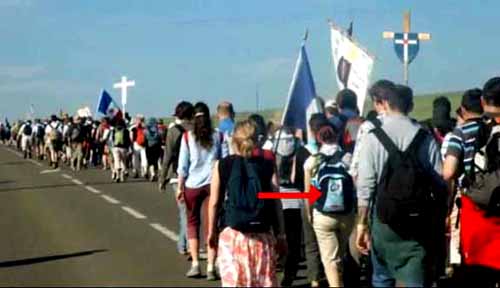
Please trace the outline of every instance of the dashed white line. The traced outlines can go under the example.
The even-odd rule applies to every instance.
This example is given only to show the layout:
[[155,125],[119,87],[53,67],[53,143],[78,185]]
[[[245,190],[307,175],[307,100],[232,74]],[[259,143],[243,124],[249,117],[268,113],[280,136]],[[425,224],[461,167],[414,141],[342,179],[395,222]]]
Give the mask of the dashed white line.
[[69,175],[65,173],[61,175],[63,178],[70,180],[74,179]]
[[118,204],[121,202],[116,199],[110,196],[106,195],[102,195],[100,196],[108,202],[112,204]]
[[32,159],[28,159],[28,161],[40,167],[43,167],[43,164],[42,164],[37,161]]
[[83,185],[83,182],[79,181],[81,180],[76,179],[72,179],[72,182],[78,185]]
[[150,226],[154,229],[158,231],[168,238],[175,242],[177,242],[179,238],[179,235],[158,223],[151,223]]
[[60,171],[59,167],[58,169],[49,169],[43,170],[39,173],[42,174],[51,174],[55,173],[60,172]]
[[122,209],[134,217],[138,219],[146,219],[147,217],[139,212],[131,208],[126,206],[122,206]]
[[93,187],[89,186],[85,186],[85,189],[91,192],[96,194],[100,194],[102,192]]

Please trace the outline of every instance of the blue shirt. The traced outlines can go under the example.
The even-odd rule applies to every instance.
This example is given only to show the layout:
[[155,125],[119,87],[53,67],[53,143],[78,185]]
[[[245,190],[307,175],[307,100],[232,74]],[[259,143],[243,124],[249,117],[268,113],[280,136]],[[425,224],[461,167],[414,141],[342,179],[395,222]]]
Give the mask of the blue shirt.
[[180,149],[177,173],[186,179],[185,186],[189,188],[199,188],[210,184],[212,175],[212,170],[215,162],[223,157],[222,146],[223,136],[217,131],[212,134],[213,140],[213,146],[208,150],[195,141],[195,137],[192,132],[188,132],[188,140],[183,136]]
[[232,135],[234,128],[235,124],[233,120],[229,118],[225,118],[219,122],[219,131],[223,133],[225,135]]

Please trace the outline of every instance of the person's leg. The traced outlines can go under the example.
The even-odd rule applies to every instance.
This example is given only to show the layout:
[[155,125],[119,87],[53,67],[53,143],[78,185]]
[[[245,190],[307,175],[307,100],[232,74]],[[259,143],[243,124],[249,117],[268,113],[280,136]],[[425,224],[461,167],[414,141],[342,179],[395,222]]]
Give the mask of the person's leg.
[[134,176],[134,178],[138,176],[139,175],[140,167],[140,154],[138,146],[136,143],[134,143],[132,149],[132,164]]
[[[186,234],[187,224],[186,207],[185,203],[176,201],[178,209],[178,213],[179,221],[178,223],[179,227],[179,239],[177,245],[178,252],[184,254],[187,250],[187,239]],[[175,193],[173,193],[174,197],[175,199]],[[174,186],[174,192],[175,190],[176,186],[175,188]]]
[[213,273],[215,268],[216,250],[208,245],[208,206],[210,190],[210,185],[208,185],[203,188],[201,192],[201,196],[203,200],[202,209],[202,216],[201,218],[203,222],[204,237],[204,241],[207,248],[207,276],[209,273]]
[[375,287],[395,287],[396,283],[395,279],[387,268],[376,255],[378,253],[372,249],[372,250],[370,254],[373,270],[372,279],[372,286]]
[[141,175],[142,177],[146,177],[147,175],[148,166],[148,162],[146,152],[146,148],[144,147],[142,147],[140,151],[141,165]]
[[318,286],[321,279],[323,279],[324,275],[323,267],[321,261],[318,243],[316,237],[314,230],[311,224],[308,220],[306,214],[304,209],[302,219],[304,235],[305,253],[307,268],[307,274],[312,287]]
[[337,232],[338,226],[337,220],[333,217],[324,215],[314,210],[313,215],[313,225],[318,241],[321,258],[330,287],[342,287],[343,285],[340,275],[339,270],[341,262],[340,253],[340,245]]
[[114,147],[113,146],[112,151],[114,162],[114,166],[112,170],[112,180],[114,180],[119,179],[120,167],[121,166],[119,162],[121,161],[121,153],[120,148],[116,147]]
[[282,283],[282,286],[291,286],[296,276],[298,269],[298,265],[300,261],[301,237],[298,236],[302,234],[302,214],[300,209],[283,209],[285,224],[285,233],[287,238],[288,250],[284,270],[284,275]]
[[[200,189],[192,189],[185,187],[184,198],[186,206],[188,223],[187,228],[187,235],[191,257],[192,257],[192,268],[186,275],[199,276],[198,270],[200,272],[199,259],[199,232],[202,203],[203,198],[200,197]],[[192,271],[194,269],[197,271]]]

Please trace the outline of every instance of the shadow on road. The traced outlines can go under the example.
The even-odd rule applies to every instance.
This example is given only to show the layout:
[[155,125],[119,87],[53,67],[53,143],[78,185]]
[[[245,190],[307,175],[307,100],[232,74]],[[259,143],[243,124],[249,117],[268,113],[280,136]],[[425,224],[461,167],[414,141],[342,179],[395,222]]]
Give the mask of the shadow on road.
[[32,258],[17,260],[2,262],[0,262],[0,268],[7,268],[21,266],[30,265],[47,262],[60,260],[77,257],[88,256],[98,253],[107,252],[107,249],[100,249],[98,250],[93,250],[80,252],[76,253],[57,255],[40,257]]

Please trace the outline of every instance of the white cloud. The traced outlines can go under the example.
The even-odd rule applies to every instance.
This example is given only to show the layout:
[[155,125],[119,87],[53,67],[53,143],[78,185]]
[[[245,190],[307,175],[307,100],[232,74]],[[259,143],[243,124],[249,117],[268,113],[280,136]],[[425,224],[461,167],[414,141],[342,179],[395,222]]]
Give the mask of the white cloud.
[[45,68],[41,66],[33,66],[11,65],[6,65],[4,66],[0,66],[0,78],[21,79],[29,79],[42,74],[46,72]]

